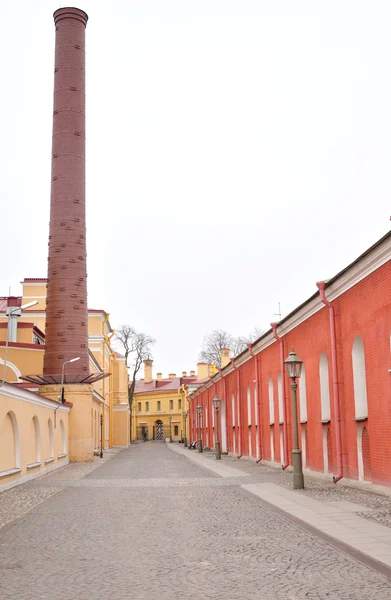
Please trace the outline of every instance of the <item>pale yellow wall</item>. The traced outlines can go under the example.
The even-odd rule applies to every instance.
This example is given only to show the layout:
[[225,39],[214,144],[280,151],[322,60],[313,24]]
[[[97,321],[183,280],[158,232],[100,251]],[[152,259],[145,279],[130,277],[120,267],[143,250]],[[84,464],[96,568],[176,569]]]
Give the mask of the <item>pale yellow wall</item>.
[[[17,388],[6,383],[0,390],[0,488],[14,485],[20,482],[66,464],[68,460],[68,431],[69,407],[61,405],[57,411],[56,420],[56,428],[54,428],[54,409],[59,405],[28,391]],[[52,425],[53,445],[50,444],[49,419]]]
[[46,282],[42,283],[36,282],[37,283],[22,282],[23,289],[22,304],[26,304],[36,300],[38,303],[36,306],[32,307],[32,310],[46,310],[46,297],[47,291],[46,286]]
[[[72,446],[75,455],[88,456],[87,460],[91,460],[91,451],[98,451],[100,446],[100,416],[103,411],[103,437],[105,449],[116,445],[127,446],[130,442],[129,419],[129,413],[127,405],[127,389],[128,375],[124,362],[115,358],[111,346],[111,340],[113,333],[109,321],[109,314],[103,311],[97,313],[89,312],[88,321],[89,345],[96,361],[105,372],[112,372],[111,376],[94,383],[91,387],[99,396],[95,397],[91,394],[82,401],[88,403],[88,410],[84,410],[81,427],[85,436],[87,429],[90,442],[80,442],[81,434],[77,427],[70,427],[70,432],[74,442]],[[19,348],[9,347],[8,352],[6,374],[6,381],[16,382],[19,370],[21,375],[30,375],[43,374],[43,365],[44,345],[34,348]],[[23,304],[36,300],[40,303],[24,312],[17,322],[33,322],[44,332],[45,328],[45,312],[36,312],[45,310],[46,283],[28,283],[23,283]],[[32,343],[32,328],[18,328],[18,343]],[[113,411],[114,403],[125,407],[125,412],[114,416]],[[90,369],[93,374],[98,371],[96,365],[90,359]],[[0,341],[6,339],[6,328],[0,330]],[[0,359],[4,358],[5,348],[0,346]],[[57,399],[60,390],[56,390],[50,397]],[[3,366],[0,362],[0,379],[2,378]],[[0,317],[0,321],[7,322],[7,317]],[[100,401],[99,395],[104,399],[104,406]],[[12,370],[11,365],[15,367],[16,373]],[[80,398],[80,394],[76,394],[76,398]],[[88,449],[83,447],[90,445]]]
[[[150,428],[155,424],[156,420],[161,420],[165,426],[169,426],[169,416],[172,420],[172,440],[179,441],[184,434],[184,424],[183,413],[187,408],[184,401],[185,393],[183,390],[174,390],[165,392],[156,392],[135,394],[133,400],[133,405],[132,409],[133,417],[132,421],[133,437],[135,440],[137,433],[137,427],[142,427],[144,424]],[[178,436],[174,433],[176,424],[178,427]],[[146,403],[149,402],[149,411],[146,410]],[[158,403],[160,400],[160,412],[158,409]],[[174,404],[171,410],[171,400]],[[139,403],[141,403],[141,410],[139,410]]]
[[[12,383],[18,381],[17,376],[14,372],[8,365],[13,365],[20,371],[21,375],[31,375],[42,374],[43,368],[43,361],[44,347],[37,346],[37,349],[16,348],[11,346],[8,349],[6,376],[5,380]],[[3,363],[5,352],[5,347],[0,345],[0,363]],[[3,373],[3,364],[0,364],[0,379],[2,379]]]

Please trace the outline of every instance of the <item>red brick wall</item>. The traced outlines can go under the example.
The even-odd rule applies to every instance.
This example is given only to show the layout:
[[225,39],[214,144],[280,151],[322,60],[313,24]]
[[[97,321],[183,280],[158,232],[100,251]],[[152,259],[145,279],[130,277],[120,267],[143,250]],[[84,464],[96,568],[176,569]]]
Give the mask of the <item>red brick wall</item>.
[[[364,345],[368,407],[368,415],[362,437],[362,446],[365,478],[379,484],[391,485],[391,407],[390,388],[391,376],[387,370],[391,368],[390,351],[391,311],[391,262],[389,261],[359,282],[332,302],[335,313],[338,386],[340,405],[343,473],[345,477],[358,479],[357,437],[359,428],[364,424],[355,420],[352,354],[353,342],[356,336],[360,336]],[[306,428],[306,444],[307,468],[320,472],[324,471],[323,442],[323,430],[327,428],[328,471],[335,474],[337,469],[336,434],[330,329],[330,311],[325,306],[283,336],[285,358],[293,345],[297,354],[304,362],[306,373],[307,423],[299,426],[299,441],[301,445],[301,428]],[[235,370],[229,373],[211,389],[202,392],[203,403],[215,393],[226,397],[227,444],[229,453],[234,451],[233,435],[236,435],[236,454],[248,455],[250,430],[252,455],[256,457],[256,424],[254,398],[255,359],[249,355],[249,360],[239,366],[240,386],[240,416],[237,405],[237,375]],[[280,372],[280,346],[277,340],[256,355],[258,366],[260,410],[259,428],[262,459],[271,460],[270,433],[274,429],[274,459],[280,462],[280,430],[283,426],[279,424],[278,379]],[[319,364],[322,351],[326,354],[328,362],[330,400],[330,422],[321,424],[321,409]],[[292,396],[289,381],[284,371],[285,383],[286,422],[288,443],[285,453],[291,464],[292,438]],[[273,379],[274,425],[270,426],[269,403],[269,377]],[[251,395],[251,427],[248,423],[247,390],[250,385]],[[235,394],[235,426],[233,430],[231,394]],[[238,423],[240,418],[241,428],[241,449],[239,445]],[[298,407],[300,395],[298,390]]]

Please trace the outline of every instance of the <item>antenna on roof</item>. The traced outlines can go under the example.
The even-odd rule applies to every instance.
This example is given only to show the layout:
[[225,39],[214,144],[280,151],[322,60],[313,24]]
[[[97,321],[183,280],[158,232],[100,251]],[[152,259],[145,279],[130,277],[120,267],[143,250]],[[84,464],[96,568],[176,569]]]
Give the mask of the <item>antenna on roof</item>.
[[279,321],[281,321],[282,314],[281,313],[281,306],[279,301],[278,303],[278,313],[273,313],[273,316],[277,316],[279,317]]

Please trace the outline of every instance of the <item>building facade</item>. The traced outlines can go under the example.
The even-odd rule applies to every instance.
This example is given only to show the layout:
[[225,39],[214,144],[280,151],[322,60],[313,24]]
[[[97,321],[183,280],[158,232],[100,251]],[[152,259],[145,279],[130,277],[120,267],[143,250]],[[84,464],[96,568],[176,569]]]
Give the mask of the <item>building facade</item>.
[[198,363],[198,373],[192,370],[188,376],[186,371],[179,378],[172,372],[167,379],[162,377],[162,373],[157,373],[155,380],[152,375],[153,361],[148,359],[144,361],[144,378],[137,381],[133,400],[132,439],[137,440],[175,441],[179,442],[188,439],[187,423],[188,411],[188,393],[196,388],[209,378],[210,366],[204,363]]
[[[365,252],[354,262],[327,282],[318,282],[315,294],[268,331],[189,397],[191,440],[198,440],[201,434],[204,445],[214,447],[216,433],[215,412],[212,408],[212,398],[216,393],[222,400],[219,414],[222,451],[269,462],[284,467],[292,464],[292,417],[290,385],[283,362],[293,346],[303,365],[302,375],[298,382],[299,437],[305,471],[322,473],[337,482],[342,478],[391,485],[391,361],[390,344],[391,322],[391,231]],[[200,403],[202,407],[201,427],[196,408]]]
[[[30,438],[34,437],[30,431],[30,422],[26,430],[25,412],[29,414],[32,406],[39,406],[41,413],[46,408],[48,428],[54,427],[54,444],[66,449],[65,456],[61,458],[63,464],[69,460],[68,441],[72,434],[68,422],[69,412],[74,409],[72,403],[59,406],[57,389],[52,399],[38,392],[37,374],[43,373],[43,360],[45,349],[45,325],[46,279],[28,278],[22,282],[22,296],[0,299],[0,379],[7,383],[0,386],[1,405],[7,414],[0,415],[0,485],[34,476],[57,464],[57,460],[27,468],[27,466],[41,461],[23,462],[28,453],[24,448]],[[88,313],[88,344],[89,370],[92,375],[106,373],[107,377],[101,378],[93,383],[90,409],[83,419],[87,419],[94,453],[100,453],[102,432],[103,449],[119,446],[127,447],[130,442],[130,414],[127,395],[128,385],[128,375],[124,357],[113,350],[111,343],[114,332],[110,324],[107,311],[90,309]],[[9,443],[5,441],[3,427],[10,431],[10,424],[15,423],[18,431],[17,437],[22,444],[19,453],[21,470],[2,477],[2,473],[10,470],[4,467],[13,461],[7,457]],[[66,439],[66,443],[55,441],[57,435],[53,410],[57,409],[56,416],[63,412],[62,406],[67,406],[60,428]],[[12,309],[33,302],[38,303],[32,308],[20,311],[19,317],[6,316]],[[34,435],[43,441],[46,428],[41,423],[41,418],[38,413],[33,415],[40,433]],[[69,400],[67,384],[67,365],[64,365],[65,400]]]

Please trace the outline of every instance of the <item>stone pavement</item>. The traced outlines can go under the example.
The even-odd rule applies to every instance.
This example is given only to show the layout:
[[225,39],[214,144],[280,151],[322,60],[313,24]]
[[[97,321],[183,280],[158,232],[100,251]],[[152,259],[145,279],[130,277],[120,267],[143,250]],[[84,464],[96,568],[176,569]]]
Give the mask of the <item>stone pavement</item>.
[[[8,505],[7,522],[0,530],[0,600],[122,600],[167,599],[266,600],[320,599],[389,600],[391,596],[391,573],[370,567],[308,530],[291,521],[285,514],[247,490],[243,486],[275,483],[273,475],[263,468],[237,461],[246,476],[235,474],[236,465],[229,459],[223,460],[224,473],[218,473],[207,456],[188,460],[187,456],[171,450],[169,444],[146,442],[116,453],[108,453],[103,461],[89,465],[70,465],[56,472],[0,494],[0,505]],[[24,514],[12,509],[19,493],[25,499],[40,493],[41,501]]]

